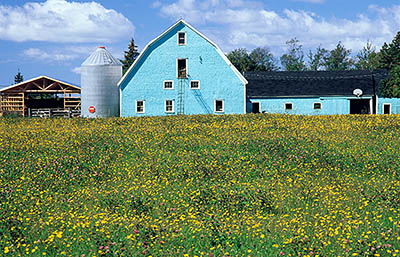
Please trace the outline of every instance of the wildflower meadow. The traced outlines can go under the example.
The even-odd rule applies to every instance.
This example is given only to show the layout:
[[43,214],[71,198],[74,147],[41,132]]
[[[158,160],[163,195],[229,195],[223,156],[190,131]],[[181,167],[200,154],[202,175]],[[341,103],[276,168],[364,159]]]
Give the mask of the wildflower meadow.
[[260,114],[256,115],[210,116],[188,116],[98,119],[0,119],[0,256],[280,256],[400,256],[400,116],[293,116]]

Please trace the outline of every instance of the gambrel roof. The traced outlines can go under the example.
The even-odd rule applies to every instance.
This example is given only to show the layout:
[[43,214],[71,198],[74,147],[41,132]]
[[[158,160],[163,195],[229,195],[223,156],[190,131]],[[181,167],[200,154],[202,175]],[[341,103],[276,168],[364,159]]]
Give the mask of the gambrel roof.
[[378,94],[379,82],[387,76],[387,72],[384,70],[371,71],[367,70],[350,70],[348,71],[301,71],[289,72],[285,71],[265,72],[248,72],[244,74],[249,83],[247,87],[247,96],[252,98],[273,97],[308,97],[331,96],[353,96],[354,89],[361,89],[364,95],[372,96]]
[[246,85],[248,83],[246,79],[236,68],[229,60],[226,56],[216,44],[185,21],[182,19],[176,23],[169,28],[148,44],[145,47],[138,57],[118,83],[117,85],[120,86],[125,80],[128,76],[129,74],[135,66],[149,49],[150,47],[176,27],[181,24],[183,24],[189,28],[196,33],[205,40],[209,42],[216,50],[223,59],[230,67],[242,82],[242,83]]
[[72,93],[79,94],[81,91],[80,87],[57,79],[51,78],[47,76],[41,76],[4,88],[0,89],[0,93],[4,94],[21,93]]

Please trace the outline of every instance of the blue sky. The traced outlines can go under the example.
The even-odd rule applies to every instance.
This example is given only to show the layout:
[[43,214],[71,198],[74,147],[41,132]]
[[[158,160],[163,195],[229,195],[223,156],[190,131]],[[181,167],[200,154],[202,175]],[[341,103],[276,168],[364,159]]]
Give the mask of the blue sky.
[[116,58],[122,58],[131,37],[135,38],[136,43],[141,50],[148,42],[161,33],[179,19],[183,18],[219,45],[224,52],[240,47],[244,47],[250,50],[256,47],[268,46],[277,58],[285,51],[285,41],[297,37],[303,45],[305,50],[314,49],[320,45],[331,50],[339,41],[356,53],[370,40],[379,50],[384,42],[390,42],[400,28],[400,2],[396,0],[256,0],[249,1],[241,0],[148,0],[132,1],[114,0],[73,1],[67,0],[0,0],[0,85],[8,85],[13,83],[13,78],[19,68],[26,80],[41,75],[46,75],[80,85],[79,66],[99,46],[105,46]]

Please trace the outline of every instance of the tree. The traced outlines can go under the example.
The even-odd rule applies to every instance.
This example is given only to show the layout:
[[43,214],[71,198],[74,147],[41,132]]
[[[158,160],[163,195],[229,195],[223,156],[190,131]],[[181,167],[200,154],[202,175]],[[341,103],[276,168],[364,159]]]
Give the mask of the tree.
[[124,51],[125,55],[124,56],[124,60],[120,60],[120,61],[123,65],[123,73],[124,75],[137,58],[139,56],[138,47],[139,46],[135,45],[134,40],[135,39],[131,38],[130,43],[128,47],[128,51]]
[[368,41],[361,51],[357,54],[355,62],[355,67],[360,70],[372,70],[377,69],[378,65],[378,60],[376,51],[376,47],[372,45],[373,44],[369,41]]
[[23,82],[24,80],[23,76],[19,70],[18,69],[18,73],[14,76],[14,84],[17,84]]
[[378,54],[378,69],[385,69],[389,71],[390,76],[381,83],[379,87],[381,95],[384,97],[400,97],[400,89],[399,91],[400,83],[400,67],[399,69],[400,63],[400,33],[399,31],[393,40],[389,45],[385,42],[382,48]]
[[256,64],[250,57],[246,49],[244,48],[240,48],[232,51],[227,55],[227,57],[234,66],[242,73],[249,71],[254,71]]
[[339,42],[336,47],[336,48],[330,51],[328,55],[324,58],[324,63],[325,69],[329,71],[336,70],[348,70],[352,68],[354,63],[350,55],[351,55],[351,50],[346,49],[342,44],[343,43]]
[[274,59],[273,55],[267,47],[260,47],[256,48],[251,52],[249,56],[250,58],[254,63],[255,64],[254,71],[274,71],[279,70],[279,68],[276,64],[276,60]]
[[321,70],[325,65],[324,59],[328,56],[329,51],[319,46],[316,50],[316,52],[314,53],[310,50],[308,56],[307,54],[308,60],[308,69],[312,71],[316,71]]
[[304,54],[302,49],[302,45],[299,44],[299,39],[298,41],[297,37],[286,42],[288,46],[288,52],[285,54],[280,58],[282,66],[283,66],[286,71],[302,71],[306,70],[306,66],[304,60]]

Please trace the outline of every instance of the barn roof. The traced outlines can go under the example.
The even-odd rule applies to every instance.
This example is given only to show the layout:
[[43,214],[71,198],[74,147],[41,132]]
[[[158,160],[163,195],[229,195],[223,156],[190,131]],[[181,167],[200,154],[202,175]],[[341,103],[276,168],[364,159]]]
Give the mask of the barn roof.
[[150,47],[161,39],[167,34],[179,25],[182,24],[189,28],[205,40],[209,42],[216,50],[218,53],[226,63],[232,70],[236,75],[242,82],[242,83],[246,85],[247,84],[247,80],[245,78],[229,60],[219,47],[212,41],[203,34],[193,27],[183,19],[180,19],[173,25],[161,34],[146,45],[143,50],[132,65],[130,67],[123,77],[120,80],[117,85],[120,86],[125,80],[129,75],[133,69],[149,49]]
[[364,95],[375,95],[380,81],[387,76],[387,72],[383,70],[372,71],[366,70],[351,70],[349,71],[308,71],[288,72],[284,71],[268,72],[247,72],[244,75],[248,81],[247,92],[247,97],[308,97],[331,96],[353,96],[354,89],[361,89]]
[[46,76],[40,76],[35,78],[13,85],[0,89],[0,93],[47,93],[80,93],[81,89],[76,85]]

